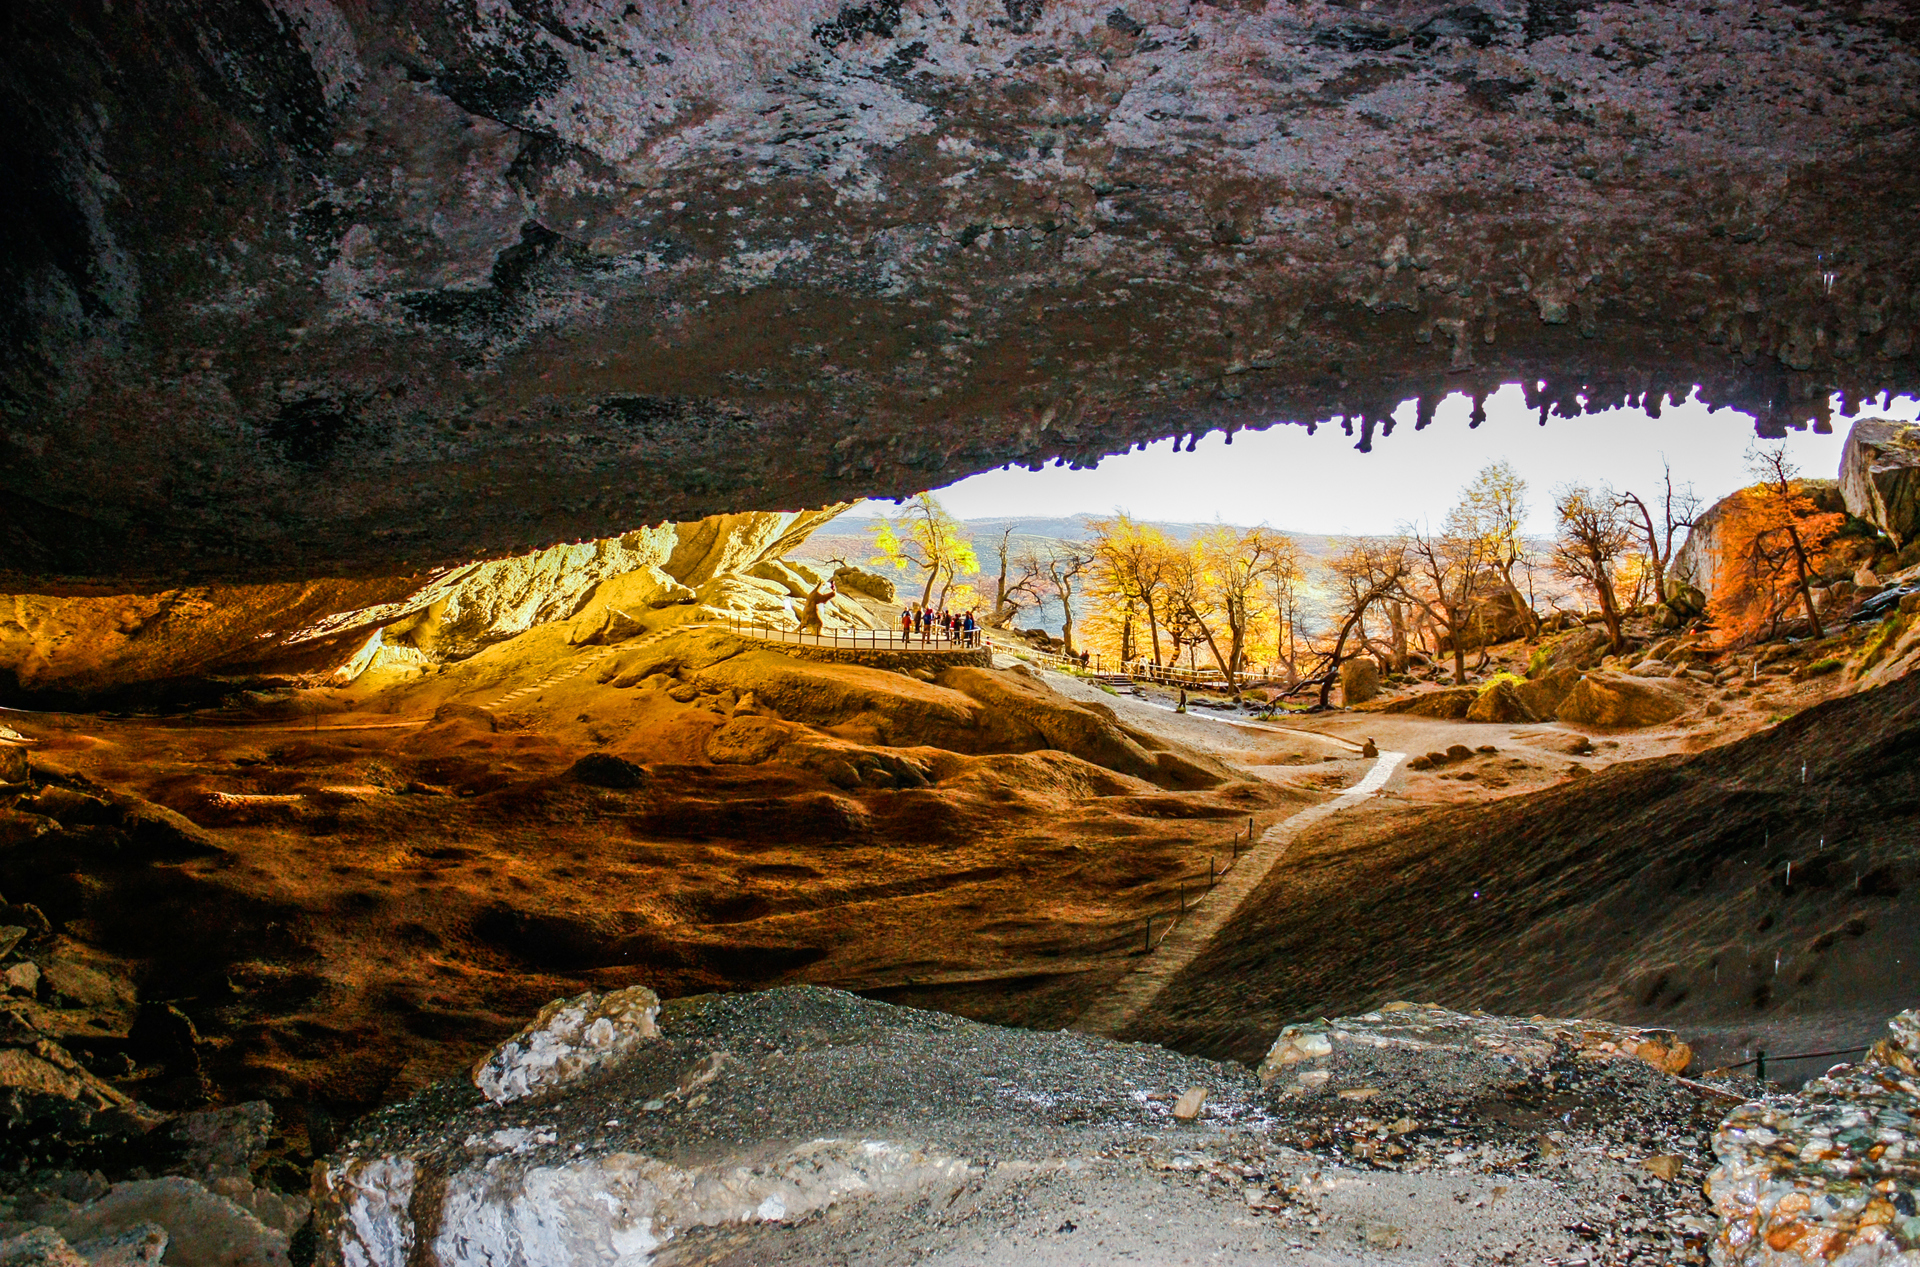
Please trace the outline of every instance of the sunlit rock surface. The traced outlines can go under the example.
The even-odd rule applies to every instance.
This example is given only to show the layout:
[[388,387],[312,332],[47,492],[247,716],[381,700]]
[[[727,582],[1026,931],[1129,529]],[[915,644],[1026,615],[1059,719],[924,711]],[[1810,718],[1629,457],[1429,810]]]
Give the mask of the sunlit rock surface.
[[[687,619],[752,619],[791,629],[804,602],[793,586],[757,580],[750,573],[776,563],[844,507],[814,511],[734,513],[692,523],[636,529],[614,538],[566,544],[504,559],[470,563],[433,573],[361,580],[334,579],[263,585],[218,585],[136,593],[96,593],[104,587],[64,586],[60,592],[0,594],[0,692],[54,702],[120,688],[161,698],[193,677],[317,673],[344,685],[374,668],[417,668],[461,660],[537,626],[566,620],[574,643],[603,643]],[[873,622],[858,603],[836,597],[822,613],[828,627],[867,627]]]
[[1691,389],[1753,411],[1768,430],[1822,416],[1828,393],[1915,387],[1915,20],[1903,4],[1427,2],[1199,5],[1180,0],[1000,0],[504,6],[244,0],[218,7],[32,5],[13,17],[0,72],[17,196],[1,249],[0,566],[22,573],[255,579],[427,569],[734,509],[909,492],[1005,462],[1090,459],[1150,436],[1346,415],[1364,445],[1397,401],[1521,380],[1542,410],[1564,414]]

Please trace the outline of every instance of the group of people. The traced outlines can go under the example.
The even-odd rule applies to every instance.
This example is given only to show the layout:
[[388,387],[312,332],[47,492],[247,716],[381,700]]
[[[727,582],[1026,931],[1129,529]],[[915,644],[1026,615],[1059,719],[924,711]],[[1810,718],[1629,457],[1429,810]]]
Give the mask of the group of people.
[[917,636],[924,643],[940,640],[967,647],[978,646],[981,628],[972,609],[960,614],[944,610],[936,611],[916,605],[901,611],[900,626],[903,639],[910,641]]

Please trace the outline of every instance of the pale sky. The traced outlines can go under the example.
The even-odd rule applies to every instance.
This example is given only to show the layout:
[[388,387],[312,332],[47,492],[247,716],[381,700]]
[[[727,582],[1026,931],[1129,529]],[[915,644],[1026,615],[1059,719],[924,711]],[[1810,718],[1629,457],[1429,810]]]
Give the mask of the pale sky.
[[[1662,455],[1671,462],[1677,484],[1691,483],[1706,504],[1750,482],[1743,456],[1754,437],[1752,416],[1727,409],[1710,411],[1696,400],[1665,410],[1658,421],[1633,408],[1538,423],[1518,385],[1509,385],[1486,401],[1487,420],[1477,429],[1469,429],[1469,399],[1457,394],[1442,404],[1427,429],[1414,430],[1414,401],[1401,405],[1392,437],[1375,436],[1373,452],[1360,454],[1338,424],[1321,426],[1311,437],[1302,425],[1239,432],[1230,446],[1218,431],[1202,439],[1194,452],[1173,452],[1174,440],[1104,459],[1091,470],[1017,468],[987,472],[937,491],[944,505],[959,518],[1066,516],[1124,510],[1144,520],[1219,522],[1331,534],[1385,534],[1407,519],[1439,524],[1461,487],[1484,465],[1504,457],[1529,484],[1529,535],[1552,536],[1552,488],[1566,482],[1605,483],[1650,497],[1660,484]],[[1832,435],[1790,431],[1788,449],[1806,477],[1834,478],[1850,420],[1837,415]],[[1869,402],[1862,415],[1916,420],[1920,402],[1902,396],[1883,409]],[[856,507],[855,515],[887,513],[891,502]]]

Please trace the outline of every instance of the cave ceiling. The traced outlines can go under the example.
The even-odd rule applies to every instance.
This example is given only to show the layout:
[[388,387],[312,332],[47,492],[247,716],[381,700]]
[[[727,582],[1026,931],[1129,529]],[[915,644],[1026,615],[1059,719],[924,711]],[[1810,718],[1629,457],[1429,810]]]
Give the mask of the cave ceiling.
[[1004,463],[1082,462],[1166,435],[1343,418],[1357,444],[1379,442],[1395,404],[1522,381],[1545,416],[1688,393],[1753,412],[1763,433],[1823,421],[1828,396],[1918,388],[1919,21],[1906,4],[1495,0],[1475,4],[1024,0],[678,0],[208,0],[26,0],[1,16],[7,198],[0,245],[0,568],[27,577],[276,579],[430,566],[724,511],[909,493]]

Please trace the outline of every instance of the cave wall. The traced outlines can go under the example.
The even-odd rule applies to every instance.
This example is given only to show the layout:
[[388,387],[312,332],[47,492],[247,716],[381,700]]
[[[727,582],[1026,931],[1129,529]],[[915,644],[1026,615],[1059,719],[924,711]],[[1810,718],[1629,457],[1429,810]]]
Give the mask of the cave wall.
[[1917,388],[1916,16],[1900,4],[1494,0],[1470,4],[1129,0],[759,0],[755,3],[562,0],[222,0],[142,4],[29,0],[0,14],[0,168],[14,192],[0,217],[0,568],[19,575],[247,581],[419,571],[744,507],[796,507],[914,491],[1005,462],[1086,461],[1160,435],[1342,417],[1364,447],[1397,402],[1522,380],[1544,417],[1689,391],[1754,412],[1764,432],[1823,419],[1828,394]]
[[[647,618],[652,607],[675,609],[654,623],[755,615],[789,626],[788,603],[728,606],[729,588],[755,585],[744,574],[798,546],[846,505],[802,512],[747,512],[639,529],[611,538],[572,543],[423,574],[240,585],[214,584],[145,592],[91,592],[83,586],[57,592],[0,594],[0,705],[37,707],[172,706],[214,702],[262,679],[353,680],[383,647],[414,664],[452,663],[543,624],[572,620],[582,638],[606,623],[610,604]],[[855,614],[843,604],[823,614],[834,625]]]

